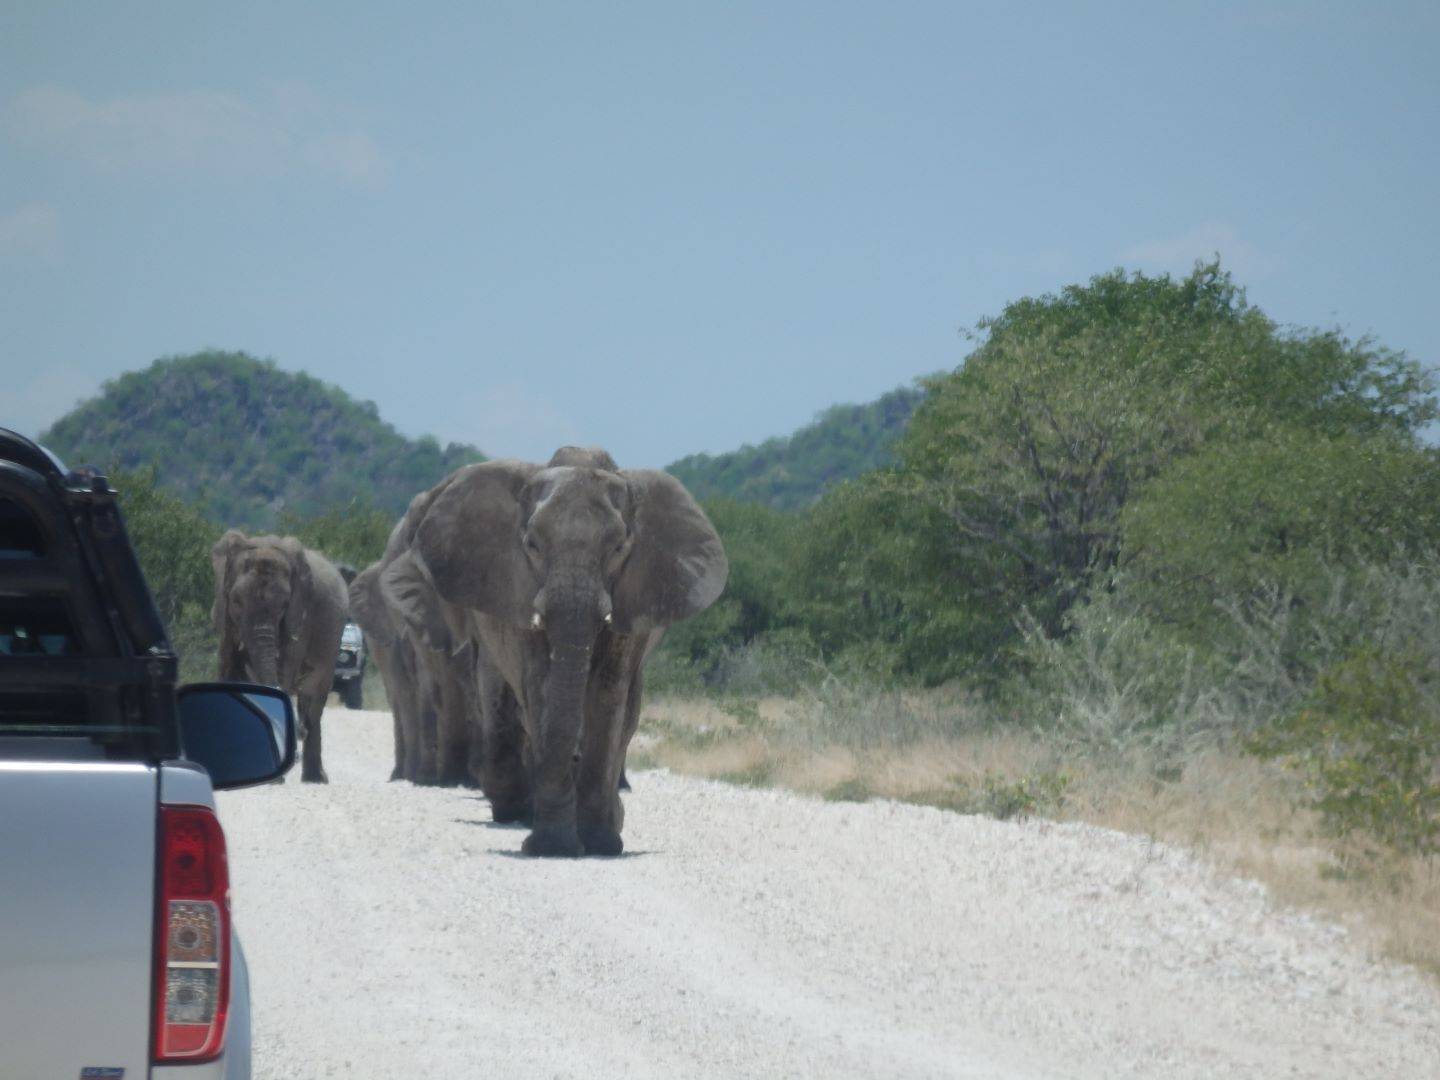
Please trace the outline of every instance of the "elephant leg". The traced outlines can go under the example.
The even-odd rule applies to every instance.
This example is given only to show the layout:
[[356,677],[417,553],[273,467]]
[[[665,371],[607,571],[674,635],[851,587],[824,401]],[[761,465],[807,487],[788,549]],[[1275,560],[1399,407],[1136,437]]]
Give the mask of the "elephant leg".
[[436,730],[437,726],[436,705],[433,695],[425,693],[419,696],[410,742],[411,752],[406,760],[413,763],[410,779],[415,783],[425,785],[434,785],[437,779],[436,742]]
[[411,706],[404,721],[404,735],[405,749],[403,778],[412,782],[420,782],[423,768],[421,746],[422,714],[424,710],[424,704],[416,694],[412,699]]
[[618,791],[632,791],[625,769],[625,757],[628,751],[628,744],[638,727],[643,686],[643,667],[636,670],[632,676],[626,704],[624,744],[621,754],[621,765],[618,783]]
[[465,693],[461,680],[454,672],[445,671],[438,681],[440,703],[437,712],[437,782],[444,786],[456,786],[465,783],[468,778],[470,717],[468,707],[471,697]]
[[485,764],[486,758],[483,725],[477,705],[476,713],[470,717],[471,727],[469,735],[469,750],[467,758],[468,787],[483,788]]
[[405,675],[407,689],[405,700],[405,710],[402,720],[404,745],[403,778],[413,783],[420,783],[425,781],[425,768],[423,744],[424,715],[428,707],[427,698],[419,681],[419,674],[413,663],[406,662]]
[[483,727],[481,739],[484,749],[481,765],[481,788],[491,804],[493,818],[497,823],[530,822],[533,815],[524,734],[520,718],[520,707],[515,695],[505,683],[497,678],[493,684],[482,683],[481,720]]
[[321,715],[324,709],[325,693],[300,695],[301,710],[305,717],[306,734],[304,738],[302,756],[302,782],[329,783],[322,764],[323,738]]
[[638,720],[640,687],[638,665],[617,646],[615,655],[604,657],[593,675],[577,773],[577,822],[581,839],[588,855],[619,855],[623,849],[622,832],[625,811],[619,795],[619,784],[624,768],[625,752]]
[[376,654],[392,716],[394,747],[394,764],[389,780],[394,781],[405,777],[405,690],[400,684],[400,680],[394,666],[394,658],[388,651],[382,654],[377,647]]
[[400,707],[392,695],[392,717],[394,741],[394,765],[389,779],[393,781],[403,779],[406,773],[406,748],[405,725]]

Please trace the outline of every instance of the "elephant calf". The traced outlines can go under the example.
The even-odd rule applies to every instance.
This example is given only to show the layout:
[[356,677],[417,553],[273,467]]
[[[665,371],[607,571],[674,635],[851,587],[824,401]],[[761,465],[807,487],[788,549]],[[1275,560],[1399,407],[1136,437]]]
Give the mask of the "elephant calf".
[[303,547],[296,538],[271,536],[250,537],[231,529],[212,548],[216,595],[213,613],[219,640],[219,677],[278,686],[297,699],[303,748],[302,781],[326,783],[322,761],[321,714],[333,681],[334,665],[348,609],[347,587],[339,571],[325,557]]

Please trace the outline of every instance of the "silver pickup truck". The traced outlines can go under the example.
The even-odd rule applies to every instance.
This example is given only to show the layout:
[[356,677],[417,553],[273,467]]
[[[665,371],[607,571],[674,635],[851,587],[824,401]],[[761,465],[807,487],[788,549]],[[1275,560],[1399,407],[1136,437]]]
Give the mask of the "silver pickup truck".
[[5,1080],[183,1078],[250,1077],[249,983],[229,903],[225,836],[215,809],[214,790],[272,781],[288,770],[295,757],[295,721],[290,700],[278,689],[245,684],[176,685],[176,659],[127,537],[114,493],[102,476],[68,473],[53,457],[26,439],[0,428],[0,1077]]

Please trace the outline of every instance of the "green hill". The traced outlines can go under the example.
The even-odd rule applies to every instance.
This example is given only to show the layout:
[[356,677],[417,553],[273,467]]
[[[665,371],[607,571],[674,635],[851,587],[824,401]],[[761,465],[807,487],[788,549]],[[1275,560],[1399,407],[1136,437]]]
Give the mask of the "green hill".
[[40,439],[70,464],[91,463],[107,468],[155,468],[162,484],[196,504],[217,524],[272,528],[281,512],[306,516],[358,499],[399,515],[413,495],[461,465],[484,459],[475,447],[453,443],[443,448],[432,436],[409,440],[380,418],[375,404],[355,400],[342,390],[302,373],[291,373],[242,353],[210,351],[155,361],[150,367],[106,382],[99,396],[80,405],[42,434]]
[[[76,407],[40,437],[66,461],[129,470],[155,467],[160,484],[197,505],[214,523],[255,529],[275,527],[280,518],[310,517],[357,499],[398,515],[413,495],[460,466],[484,458],[475,447],[457,444],[442,447],[432,436],[409,440],[380,418],[376,407],[307,374],[289,372],[243,353],[211,351],[161,360],[105,383],[99,396]],[[809,505],[830,485],[888,463],[890,448],[925,395],[921,389],[901,388],[865,405],[836,405],[791,435],[717,455],[697,454],[679,460],[668,468],[701,499],[724,497],[789,510]]]
[[757,446],[746,445],[735,451],[717,455],[701,454],[687,456],[669,466],[667,471],[679,478],[698,499],[722,497],[766,504],[777,509],[797,509],[813,503],[828,486],[889,464],[890,449],[926,393],[918,388],[899,388],[865,405],[835,405],[789,436],[771,438]]

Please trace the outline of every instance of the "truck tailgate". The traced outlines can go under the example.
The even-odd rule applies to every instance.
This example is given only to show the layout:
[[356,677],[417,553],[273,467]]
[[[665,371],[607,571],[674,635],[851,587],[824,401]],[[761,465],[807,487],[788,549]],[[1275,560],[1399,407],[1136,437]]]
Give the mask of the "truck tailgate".
[[86,1067],[115,1070],[107,1075],[140,1078],[149,1076],[158,769],[141,764],[0,761],[0,1076],[78,1078]]

